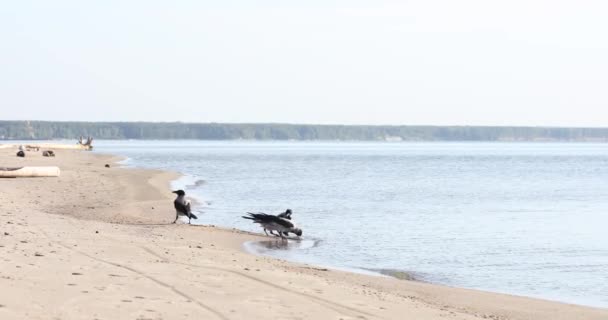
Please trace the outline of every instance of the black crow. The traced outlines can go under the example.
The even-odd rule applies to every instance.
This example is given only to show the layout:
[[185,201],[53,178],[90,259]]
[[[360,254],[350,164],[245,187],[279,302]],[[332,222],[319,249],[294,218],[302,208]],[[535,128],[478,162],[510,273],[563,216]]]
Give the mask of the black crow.
[[176,210],[176,216],[174,222],[175,224],[179,216],[187,216],[189,219],[189,224],[191,224],[191,219],[198,219],[198,217],[191,212],[190,200],[185,199],[185,191],[181,190],[171,192],[178,195],[174,202],[174,206]]
[[302,235],[302,230],[298,228],[290,221],[286,219],[273,215],[262,213],[249,213],[248,211],[248,216],[243,216],[243,218],[251,220],[255,223],[260,224],[263,228],[265,233],[268,234],[265,230],[270,230],[271,234],[276,230],[281,238],[285,238],[284,237],[283,233],[291,232],[297,235],[298,237]]

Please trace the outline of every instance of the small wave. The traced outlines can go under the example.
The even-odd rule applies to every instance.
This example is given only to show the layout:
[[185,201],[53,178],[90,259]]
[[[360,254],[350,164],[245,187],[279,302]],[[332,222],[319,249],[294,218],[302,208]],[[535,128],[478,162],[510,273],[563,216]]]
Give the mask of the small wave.
[[122,167],[129,167],[134,166],[133,161],[133,159],[129,157],[127,157],[121,160],[115,163]]
[[195,189],[205,184],[206,182],[206,181],[202,179],[198,179],[193,182],[195,183],[190,184],[185,186],[186,189]]
[[367,270],[391,277],[401,280],[416,281],[420,281],[420,278],[417,276],[412,272],[394,269],[365,269]]

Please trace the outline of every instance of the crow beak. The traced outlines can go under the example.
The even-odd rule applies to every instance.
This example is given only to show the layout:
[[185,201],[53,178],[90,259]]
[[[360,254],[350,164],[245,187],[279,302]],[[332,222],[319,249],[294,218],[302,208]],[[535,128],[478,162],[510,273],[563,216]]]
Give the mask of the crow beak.
[[172,193],[177,194],[179,192],[175,191],[172,191]]

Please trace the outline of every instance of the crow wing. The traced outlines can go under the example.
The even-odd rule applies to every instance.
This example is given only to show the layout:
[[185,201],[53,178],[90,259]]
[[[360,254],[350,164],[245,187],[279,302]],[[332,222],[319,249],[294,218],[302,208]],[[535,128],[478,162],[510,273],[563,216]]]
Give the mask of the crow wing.
[[184,203],[183,202],[176,199],[174,202],[174,206],[177,212],[178,212],[184,215],[188,215],[189,211],[189,206],[188,206]]

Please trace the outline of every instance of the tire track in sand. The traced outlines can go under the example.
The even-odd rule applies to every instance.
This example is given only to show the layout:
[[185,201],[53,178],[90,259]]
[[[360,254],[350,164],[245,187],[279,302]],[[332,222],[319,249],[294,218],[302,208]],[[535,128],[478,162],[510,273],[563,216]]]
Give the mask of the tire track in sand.
[[206,311],[214,315],[218,318],[224,320],[229,320],[229,318],[222,314],[222,313],[189,295],[175,287],[144,272],[129,266],[117,263],[107,260],[92,256],[86,253],[66,245],[60,241],[54,240],[42,229],[38,228],[45,236],[50,241],[73,252],[77,253],[90,259],[99,262],[119,268],[129,271],[143,277],[172,292],[181,297],[194,302],[200,307]]
[[237,271],[219,267],[198,265],[173,261],[159,254],[150,248],[143,246],[138,246],[143,250],[165,262],[198,268],[213,270],[230,273],[265,285],[276,289],[309,299],[310,300],[339,313],[345,313],[360,319],[368,319],[367,317],[382,319],[382,317],[351,307],[303,292],[300,292],[290,288],[281,286],[265,280]]

